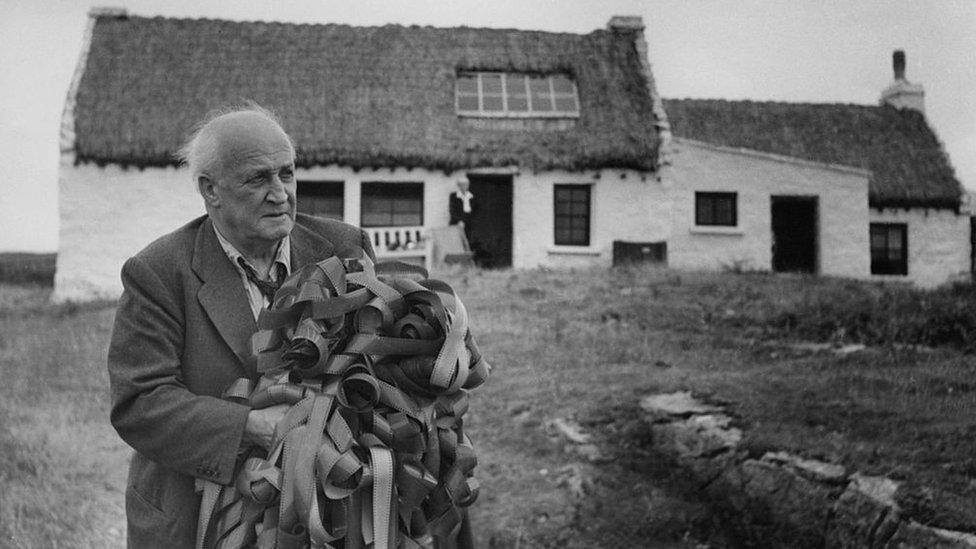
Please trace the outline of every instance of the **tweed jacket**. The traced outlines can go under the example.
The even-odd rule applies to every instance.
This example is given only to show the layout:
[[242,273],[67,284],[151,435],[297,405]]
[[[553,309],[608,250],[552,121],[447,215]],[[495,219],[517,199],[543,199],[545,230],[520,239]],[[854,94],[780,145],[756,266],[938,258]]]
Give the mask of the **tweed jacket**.
[[[237,377],[257,378],[256,363],[250,349],[250,338],[257,328],[238,272],[231,263],[216,238],[211,220],[205,215],[154,242],[126,262],[121,273],[124,290],[118,305],[108,356],[108,369],[111,386],[111,422],[123,439],[135,450],[131,461],[125,498],[129,548],[193,548],[199,512],[199,495],[194,488],[194,477],[230,484],[249,408],[218,397]],[[299,214],[291,236],[291,261],[293,270],[331,256],[358,257],[362,250],[374,257],[369,239],[361,229],[336,221],[319,219]]]

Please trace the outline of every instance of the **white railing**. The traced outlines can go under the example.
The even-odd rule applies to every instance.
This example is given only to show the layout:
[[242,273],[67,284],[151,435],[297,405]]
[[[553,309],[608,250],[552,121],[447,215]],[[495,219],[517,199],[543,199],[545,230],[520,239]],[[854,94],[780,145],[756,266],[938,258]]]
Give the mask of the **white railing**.
[[364,228],[371,241],[378,260],[419,260],[423,262],[424,267],[430,270],[432,258],[432,251],[427,229],[422,226],[404,226],[402,227],[378,227]]

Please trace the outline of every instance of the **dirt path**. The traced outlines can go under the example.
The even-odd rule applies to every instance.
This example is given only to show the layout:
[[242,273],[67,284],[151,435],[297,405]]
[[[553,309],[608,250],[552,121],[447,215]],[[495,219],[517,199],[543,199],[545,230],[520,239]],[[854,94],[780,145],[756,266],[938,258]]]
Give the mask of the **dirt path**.
[[[726,547],[721,526],[713,520],[704,503],[696,499],[692,481],[648,449],[646,430],[637,419],[636,410],[612,410],[604,416],[584,418],[582,426],[576,425],[585,439],[584,443],[575,442],[550,423],[540,427],[538,436],[547,439],[553,450],[545,459],[553,466],[538,470],[528,491],[535,500],[525,515],[514,521],[496,499],[510,497],[526,489],[512,490],[501,496],[488,494],[484,505],[473,507],[472,516],[478,548],[602,548],[701,549]],[[509,524],[509,528],[498,528],[503,523]],[[537,440],[525,443],[538,444]]]

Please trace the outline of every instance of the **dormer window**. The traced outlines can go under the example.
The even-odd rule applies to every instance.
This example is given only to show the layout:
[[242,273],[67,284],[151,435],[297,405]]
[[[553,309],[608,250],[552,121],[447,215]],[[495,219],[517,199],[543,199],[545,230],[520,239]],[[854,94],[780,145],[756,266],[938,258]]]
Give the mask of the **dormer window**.
[[579,118],[579,104],[576,84],[569,76],[561,74],[549,75],[534,75],[515,73],[487,72],[463,72],[458,74],[456,82],[456,107],[458,116],[487,117],[536,118]]

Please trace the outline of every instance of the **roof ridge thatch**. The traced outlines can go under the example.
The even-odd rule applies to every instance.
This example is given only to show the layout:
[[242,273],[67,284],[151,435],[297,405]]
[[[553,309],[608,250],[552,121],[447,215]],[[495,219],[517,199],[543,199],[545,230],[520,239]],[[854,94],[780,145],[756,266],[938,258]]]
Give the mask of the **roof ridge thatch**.
[[[462,27],[447,28],[391,25],[364,27],[332,23],[244,22],[213,19],[125,16],[108,16],[95,19],[90,50],[76,98],[76,161],[154,166],[174,164],[173,154],[195,122],[213,108],[247,98],[275,110],[298,145],[305,166],[339,164],[357,168],[403,163],[446,170],[513,164],[532,169],[634,168],[649,171],[656,169],[658,140],[654,127],[653,102],[632,33],[600,30],[582,34]],[[577,82],[581,112],[576,120],[471,120],[457,115],[454,105],[454,78],[459,70],[490,70],[531,73],[569,73]]]
[[510,32],[571,36],[584,36],[596,33],[609,33],[607,29],[597,29],[584,33],[578,33],[566,31],[552,31],[536,29],[522,29],[514,27],[491,27],[462,25],[451,27],[447,27],[425,24],[386,23],[381,25],[355,25],[347,23],[290,21],[255,19],[224,19],[212,17],[178,17],[163,15],[151,15],[129,14],[124,15],[110,14],[98,14],[94,18],[120,19],[165,20],[183,22],[202,22],[228,24],[239,24],[280,25],[300,27],[342,27],[350,29],[360,29],[364,30],[390,28],[444,30],[464,30]]
[[717,145],[750,149],[815,161],[845,165],[870,170],[873,174],[869,186],[869,200],[872,207],[883,208],[917,207],[959,209],[964,194],[943,146],[922,113],[885,105],[865,105],[849,103],[795,103],[791,102],[715,99],[663,99],[674,135]]

